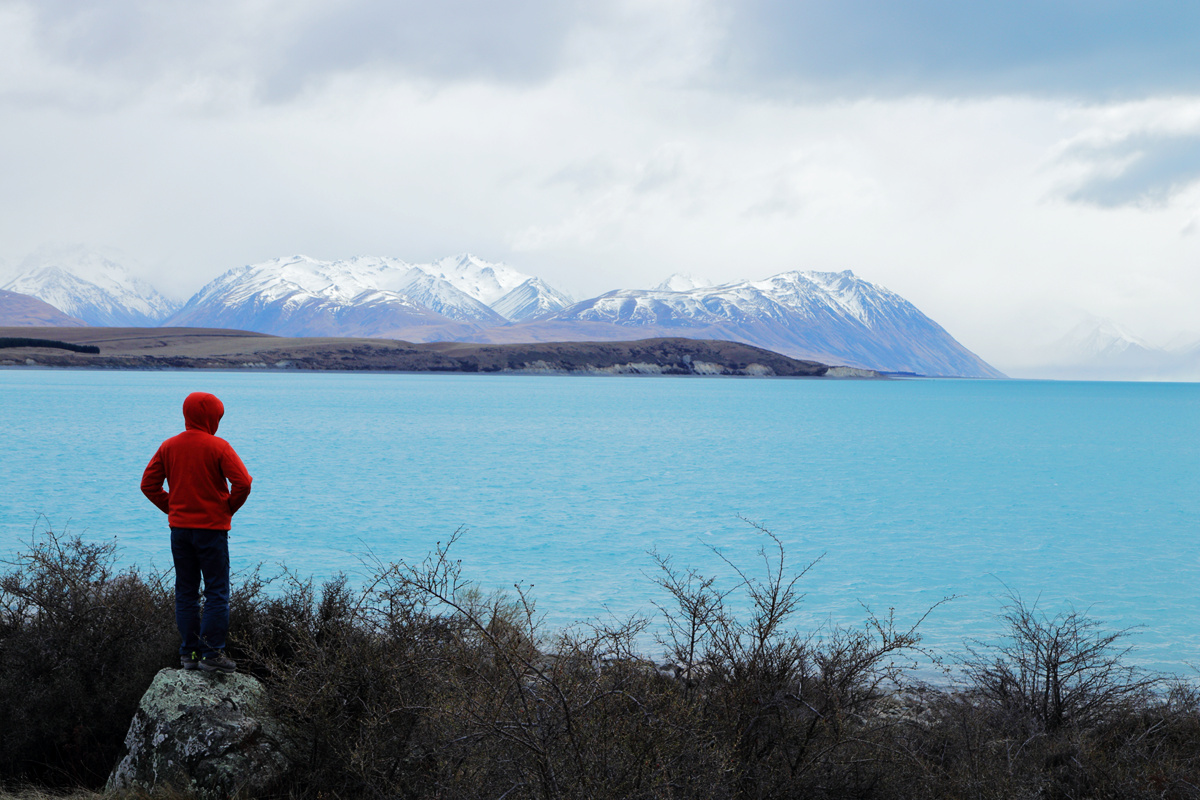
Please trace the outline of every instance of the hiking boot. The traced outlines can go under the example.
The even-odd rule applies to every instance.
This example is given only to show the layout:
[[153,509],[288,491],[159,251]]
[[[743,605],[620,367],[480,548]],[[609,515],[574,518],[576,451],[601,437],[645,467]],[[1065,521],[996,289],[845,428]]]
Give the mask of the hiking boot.
[[198,667],[202,670],[212,672],[232,673],[236,671],[236,662],[229,658],[222,652],[217,653],[201,658],[198,663]]
[[181,669],[186,670],[196,670],[199,666],[199,658],[197,653],[194,651],[187,655],[182,655],[180,659],[181,665]]

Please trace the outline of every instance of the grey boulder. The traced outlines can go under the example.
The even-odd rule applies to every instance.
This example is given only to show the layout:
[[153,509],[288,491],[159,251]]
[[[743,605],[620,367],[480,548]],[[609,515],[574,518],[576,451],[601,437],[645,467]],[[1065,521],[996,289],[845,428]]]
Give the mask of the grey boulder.
[[286,774],[291,763],[291,749],[279,725],[265,714],[264,687],[249,675],[161,669],[141,699],[125,740],[126,751],[110,775],[106,790],[152,789],[169,785],[206,800],[224,800],[238,795],[253,796],[267,791]]

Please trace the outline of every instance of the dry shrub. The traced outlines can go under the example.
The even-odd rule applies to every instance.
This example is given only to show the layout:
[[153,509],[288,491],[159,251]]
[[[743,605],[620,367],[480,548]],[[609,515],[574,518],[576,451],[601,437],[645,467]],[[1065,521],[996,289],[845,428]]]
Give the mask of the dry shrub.
[[[891,723],[871,714],[874,704],[901,684],[904,675],[917,665],[912,656],[922,652],[917,628],[932,608],[914,625],[898,629],[892,614],[882,619],[866,608],[867,620],[862,628],[834,627],[822,636],[795,630],[790,623],[803,598],[797,586],[817,561],[789,573],[784,546],[774,533],[752,522],[769,543],[760,549],[761,572],[752,574],[719,553],[738,580],[732,588],[718,591],[716,578],[674,568],[669,558],[654,556],[659,569],[657,584],[667,592],[672,604],[659,606],[666,623],[662,641],[684,679],[684,690],[700,711],[704,726],[733,753],[731,790],[739,797],[867,796],[877,789],[891,768],[895,753],[883,743],[883,733]],[[742,593],[751,612],[740,616],[728,608],[729,597]]]
[[457,535],[418,565],[373,563],[374,575],[363,589],[350,593],[343,578],[326,585],[316,603],[310,584],[292,580],[281,597],[261,598],[253,620],[289,620],[285,633],[276,621],[262,649],[242,642],[252,660],[267,674],[275,708],[309,753],[291,790],[304,796],[435,797],[606,797],[719,796],[723,758],[695,759],[711,747],[700,739],[675,686],[631,654],[630,644],[641,629],[641,623],[565,632],[544,642],[534,604],[518,589],[516,599],[484,594],[461,578],[459,563],[448,556]]
[[[451,551],[458,534],[418,563],[367,561],[371,577],[356,587],[340,576],[319,586],[286,572],[269,582],[255,572],[239,582],[232,604],[231,652],[245,669],[265,679],[275,712],[291,731],[300,755],[284,795],[293,798],[970,798],[1200,798],[1200,689],[1185,681],[1157,683],[1128,666],[1124,635],[1072,610],[1051,616],[1016,602],[1007,609],[1007,637],[990,644],[974,643],[961,673],[970,679],[954,690],[920,687],[910,672],[922,652],[917,628],[869,612],[861,627],[803,631],[794,622],[808,565],[793,571],[778,537],[760,527],[764,545],[752,570],[728,559],[728,574],[719,580],[656,557],[663,645],[671,663],[656,665],[636,652],[649,621],[632,619],[547,633],[531,598],[518,586],[512,595],[486,594],[464,579]],[[113,764],[135,705],[157,669],[176,663],[172,595],[160,576],[115,570],[113,544],[98,544],[39,530],[0,582],[0,784],[24,779],[46,786],[98,786]]]
[[531,598],[518,586],[514,596],[485,595],[464,579],[450,551],[459,534],[418,564],[372,562],[373,578],[353,593],[342,578],[325,585],[318,598],[310,583],[289,578],[284,593],[250,600],[256,610],[246,616],[264,627],[244,630],[241,645],[268,678],[276,707],[310,753],[292,790],[305,795],[586,798],[866,796],[885,785],[895,756],[882,741],[892,722],[869,715],[873,705],[899,683],[920,643],[914,626],[902,629],[870,613],[863,629],[834,629],[821,638],[799,633],[790,624],[801,598],[796,585],[807,569],[789,574],[780,540],[763,528],[769,546],[760,552],[766,572],[757,578],[728,562],[752,611],[742,619],[731,612],[711,580],[659,558],[660,580],[673,605],[664,607],[673,666],[666,670],[639,656],[634,647],[649,621],[639,619],[583,626],[546,636]]
[[297,791],[335,796],[396,796],[396,787],[407,787],[401,796],[419,796],[422,777],[421,743],[414,738],[428,703],[425,661],[433,647],[427,637],[439,637],[436,621],[423,619],[401,596],[388,593],[385,575],[360,591],[351,592],[343,575],[325,583],[318,594],[311,583],[286,574],[284,584],[276,595],[265,594],[262,583],[243,593],[243,624],[231,632],[231,644],[246,666],[267,680],[274,709],[301,745]]
[[1139,699],[1158,683],[1126,662],[1131,647],[1125,644],[1131,630],[1106,631],[1104,623],[1070,608],[1049,617],[1035,602],[1027,605],[1017,593],[1010,591],[1002,618],[1008,633],[999,644],[969,644],[965,665],[968,681],[979,698],[996,712],[1013,718],[1013,724],[1023,725],[1032,732],[1053,731],[1065,726],[1086,727],[1110,715],[1117,707]]
[[0,782],[26,780],[45,787],[100,786],[114,765],[136,706],[156,671],[170,662],[177,652],[172,588],[166,586],[163,574],[142,574],[133,568],[117,570],[115,541],[92,543],[68,531],[56,532],[45,522],[34,529],[26,548],[5,563],[8,569],[0,578],[0,741]]
[[1200,693],[1192,683],[1150,675],[1129,664],[1128,630],[1107,631],[1102,622],[1069,608],[1050,615],[1011,592],[1002,617],[1007,635],[993,643],[970,642],[962,671],[966,683],[955,691],[940,692],[933,698],[933,724],[908,726],[896,740],[922,764],[926,774],[921,783],[925,797],[1016,798],[1200,798]]

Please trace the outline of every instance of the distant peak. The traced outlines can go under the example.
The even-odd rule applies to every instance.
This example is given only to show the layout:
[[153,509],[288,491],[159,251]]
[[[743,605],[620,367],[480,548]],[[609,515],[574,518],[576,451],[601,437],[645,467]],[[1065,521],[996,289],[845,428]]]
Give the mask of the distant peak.
[[436,262],[438,264],[446,264],[448,263],[463,266],[473,264],[489,264],[489,263],[471,253],[460,253],[443,258]]
[[707,288],[714,285],[712,282],[704,278],[699,278],[689,274],[683,273],[675,273],[653,288],[654,291],[664,291],[681,292],[701,288]]
[[1077,341],[1094,338],[1101,338],[1113,341],[1123,341],[1144,346],[1148,346],[1146,342],[1123,326],[1112,320],[1093,316],[1082,321],[1062,338]]
[[802,276],[812,280],[816,280],[829,282],[837,280],[859,280],[852,270],[847,269],[840,271],[802,270],[795,270],[782,274],[791,275]]
[[54,269],[62,273],[92,281],[105,276],[115,274],[121,276],[128,272],[124,264],[130,262],[129,258],[112,248],[106,247],[95,247],[79,244],[69,245],[43,245],[24,259],[19,268],[22,273],[31,273],[38,270]]

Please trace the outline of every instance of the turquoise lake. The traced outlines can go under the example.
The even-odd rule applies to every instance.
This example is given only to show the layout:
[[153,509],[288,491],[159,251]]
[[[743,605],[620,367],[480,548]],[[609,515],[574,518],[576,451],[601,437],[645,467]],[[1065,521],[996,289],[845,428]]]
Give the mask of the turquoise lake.
[[1200,385],[946,380],[842,381],[708,378],[75,371],[0,369],[0,410],[3,420],[0,556],[11,557],[43,519],[93,539],[118,538],[123,561],[145,567],[170,566],[167,519],[139,493],[140,473],[160,441],[182,429],[181,401],[191,391],[215,392],[228,409],[218,432],[235,446],[254,477],[254,492],[235,521],[230,541],[235,570],[263,562],[322,578],[341,570],[359,577],[363,555],[414,561],[464,526],[457,550],[465,575],[492,589],[526,584],[552,627],[600,616],[651,613],[664,598],[653,584],[651,549],[731,583],[731,572],[711,548],[753,572],[763,538],[743,517],[776,532],[796,568],[824,555],[801,582],[807,594],[797,623],[807,629],[830,623],[862,624],[862,603],[909,623],[945,595],[958,598],[934,611],[922,626],[926,644],[952,657],[966,638],[994,638],[1007,586],[1052,613],[1071,605],[1115,627],[1139,626],[1133,659],[1146,666],[1192,676],[1200,662]]

